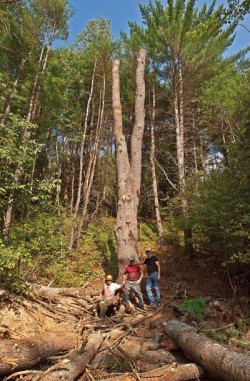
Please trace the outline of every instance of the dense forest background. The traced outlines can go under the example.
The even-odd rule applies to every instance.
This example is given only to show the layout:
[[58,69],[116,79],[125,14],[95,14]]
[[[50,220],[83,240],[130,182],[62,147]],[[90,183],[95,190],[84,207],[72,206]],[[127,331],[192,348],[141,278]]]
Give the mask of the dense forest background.
[[0,112],[0,208],[2,228],[0,240],[0,279],[6,286],[19,289],[19,279],[52,278],[57,285],[77,285],[104,272],[105,268],[116,256],[116,240],[113,232],[117,205],[117,189],[115,147],[113,130],[111,65],[114,58],[121,59],[121,88],[123,111],[123,128],[129,146],[134,119],[134,104],[136,55],[140,47],[147,49],[145,120],[142,159],[142,180],[139,213],[139,249],[149,245],[156,249],[167,244],[178,248],[193,261],[205,261],[217,268],[222,266],[228,274],[233,290],[238,291],[250,275],[250,129],[250,92],[249,49],[230,56],[225,53],[234,40],[236,27],[249,11],[249,1],[229,1],[226,7],[214,4],[197,9],[194,0],[168,0],[165,5],[156,1],[140,7],[143,26],[130,22],[130,35],[122,34],[118,40],[112,39],[109,21],[100,17],[89,22],[70,47],[53,48],[53,42],[59,39],[66,40],[68,36],[68,23],[73,13],[67,0],[24,0],[20,1],[0,1],[0,55]]

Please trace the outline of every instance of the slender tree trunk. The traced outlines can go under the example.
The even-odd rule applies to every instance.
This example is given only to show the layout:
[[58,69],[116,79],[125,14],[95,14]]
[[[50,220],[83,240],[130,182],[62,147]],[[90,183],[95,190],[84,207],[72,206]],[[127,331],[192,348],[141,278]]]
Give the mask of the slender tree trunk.
[[200,133],[199,140],[200,156],[201,166],[202,164],[202,169],[205,175],[206,165],[206,161],[204,151],[204,145],[203,143],[201,134]]
[[154,135],[155,127],[155,111],[156,103],[155,86],[153,82],[152,95],[152,101],[151,122],[151,140],[150,161],[151,165],[152,179],[153,191],[155,208],[157,227],[160,242],[162,241],[163,235],[163,230],[160,212],[159,200],[158,195],[158,189],[156,171],[155,144],[155,133]]
[[61,184],[61,180],[62,168],[61,161],[59,156],[58,143],[56,139],[56,164],[57,168],[56,173],[57,182],[56,189],[56,197],[55,202],[58,209],[58,213],[60,214],[60,200]]
[[90,109],[90,105],[92,100],[94,87],[95,75],[96,70],[97,60],[95,60],[92,77],[91,83],[91,87],[87,104],[84,126],[81,143],[80,152],[79,174],[78,187],[76,203],[75,208],[75,217],[79,211],[79,207],[81,198],[81,194],[83,183],[82,184],[83,172],[83,158],[84,148],[86,137],[87,132],[88,124]]
[[72,217],[71,236],[70,240],[69,249],[71,251],[76,242],[78,234],[77,231],[77,221],[76,221],[79,209],[81,198],[83,182],[82,180],[83,176],[83,156],[86,137],[88,127],[88,123],[90,111],[90,107],[93,96],[94,85],[97,62],[97,59],[95,59],[93,71],[92,75],[91,86],[87,104],[85,117],[84,126],[81,143],[80,152],[79,173],[78,182],[78,186],[76,202],[74,209],[74,212]]
[[50,36],[49,41],[47,45],[45,56],[43,59],[41,67],[41,71],[39,77],[38,76],[37,88],[35,92],[34,102],[33,103],[33,107],[31,115],[31,121],[33,122],[35,118],[36,114],[38,114],[39,116],[40,110],[39,103],[39,99],[41,88],[41,83],[43,76],[44,78],[45,71],[47,64],[49,55],[54,37],[55,31],[55,27],[53,27],[52,32]]
[[73,158],[72,166],[72,170],[71,187],[71,192],[70,209],[70,214],[71,216],[73,212],[74,200],[74,192],[75,176],[75,158]]
[[[21,175],[20,164],[18,164],[14,177],[13,188],[8,199],[7,208],[6,212],[4,216],[3,229],[4,240],[7,241],[8,239],[12,217],[14,200],[14,189],[16,185],[17,185]],[[27,117],[27,122],[32,122],[33,115],[34,109],[34,105],[36,93],[39,81],[39,70],[35,77],[33,85],[32,93],[29,105],[29,109]],[[43,62],[43,58],[44,51],[46,44],[46,35],[42,46],[39,58],[38,66],[40,70],[42,64],[42,75],[44,75],[45,68],[47,63],[48,55],[53,39],[54,31],[53,32],[49,44],[47,53]],[[29,139],[30,135],[29,129],[26,127],[22,141],[25,147]]]
[[127,146],[124,134],[122,128],[122,109],[120,99],[120,89],[119,68],[120,64],[119,60],[114,60],[112,74],[113,81],[112,90],[112,94],[114,121],[114,130],[116,150],[117,178],[118,182],[118,196],[117,217],[115,231],[118,248],[119,272],[119,279],[121,280],[124,268],[128,261],[129,256],[134,255],[138,260],[137,247],[137,216],[140,192],[141,171],[142,140],[144,129],[144,112],[145,90],[144,76],[146,53],[145,49],[140,49],[137,60],[136,79],[135,108],[135,122],[132,134],[131,143],[131,160],[129,161]]
[[[49,53],[51,49],[52,44],[54,37],[55,31],[55,27],[53,27],[51,34],[49,38],[48,44],[46,44],[47,38],[48,38],[48,34],[44,35],[44,40],[41,48],[38,63],[38,69],[33,84],[31,96],[29,104],[29,108],[27,117],[27,121],[33,123],[37,108],[41,84],[40,82],[44,75],[48,60]],[[44,57],[44,52],[46,48],[46,52]]]
[[7,242],[9,237],[10,228],[12,217],[13,208],[14,198],[14,190],[19,180],[20,176],[20,170],[18,169],[16,169],[13,184],[12,189],[8,198],[7,208],[3,218],[3,237],[5,242]]
[[78,231],[78,241],[80,237],[83,224],[87,216],[90,196],[92,186],[96,167],[96,163],[99,150],[100,143],[100,139],[103,125],[103,119],[105,104],[105,98],[106,82],[105,75],[104,73],[103,84],[103,88],[100,94],[100,100],[97,125],[95,140],[93,151],[90,156],[87,172],[85,178],[83,190],[83,209]]
[[30,122],[32,121],[32,115],[34,107],[35,97],[36,92],[38,84],[39,78],[39,73],[42,62],[44,52],[46,45],[47,34],[44,38],[44,40],[41,49],[38,62],[38,70],[34,80],[30,99],[28,112],[27,117],[27,121]]
[[[176,133],[177,159],[178,164],[178,168],[179,184],[182,209],[183,216],[188,220],[188,204],[186,194],[186,186],[185,163],[185,156],[184,123],[184,113],[183,90],[183,78],[181,68],[177,68],[178,78],[178,85],[174,89],[174,103],[175,111]],[[184,229],[184,234],[185,254],[192,258],[194,253],[193,251],[192,238],[192,228],[188,227]]]
[[31,173],[30,188],[30,195],[32,195],[33,191],[34,182],[35,172],[37,157],[38,149],[36,149],[35,152],[35,156],[33,160],[33,164]]

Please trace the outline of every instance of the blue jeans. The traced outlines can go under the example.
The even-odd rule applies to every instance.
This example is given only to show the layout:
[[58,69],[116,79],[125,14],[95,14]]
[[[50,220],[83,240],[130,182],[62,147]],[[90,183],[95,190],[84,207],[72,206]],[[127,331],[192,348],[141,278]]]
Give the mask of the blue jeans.
[[[158,280],[158,273],[157,271],[148,275],[147,283],[146,286],[146,290],[147,294],[150,304],[154,304],[156,301],[156,303],[160,301],[160,288]],[[152,292],[152,288],[154,288],[155,292],[155,297]]]
[[142,294],[140,288],[139,284],[133,281],[126,281],[126,282],[124,290],[124,296],[123,303],[126,307],[129,303],[129,295],[130,291],[134,291],[139,300],[139,304],[141,307],[144,306],[144,302]]

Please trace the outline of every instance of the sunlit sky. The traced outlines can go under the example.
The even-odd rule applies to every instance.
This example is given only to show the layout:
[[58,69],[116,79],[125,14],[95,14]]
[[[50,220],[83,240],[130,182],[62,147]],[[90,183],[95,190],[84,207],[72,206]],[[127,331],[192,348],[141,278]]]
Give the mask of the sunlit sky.
[[[54,45],[61,46],[72,43],[75,39],[76,35],[82,30],[83,30],[87,22],[100,16],[111,21],[111,28],[114,39],[120,36],[120,31],[129,32],[128,21],[135,21],[139,23],[141,22],[141,17],[138,5],[139,2],[143,4],[148,4],[150,0],[73,0],[69,0],[75,12],[75,14],[69,22],[70,34],[68,41],[64,42],[59,41]],[[250,45],[250,34],[245,27],[250,28],[250,16],[249,13],[242,24],[245,26],[237,26],[236,37],[232,45],[227,53],[232,54]],[[201,7],[206,2],[208,6],[213,2],[210,0],[197,0],[196,3],[197,7]],[[217,0],[217,5],[223,4],[227,5],[227,1]],[[162,4],[166,2],[162,0]]]

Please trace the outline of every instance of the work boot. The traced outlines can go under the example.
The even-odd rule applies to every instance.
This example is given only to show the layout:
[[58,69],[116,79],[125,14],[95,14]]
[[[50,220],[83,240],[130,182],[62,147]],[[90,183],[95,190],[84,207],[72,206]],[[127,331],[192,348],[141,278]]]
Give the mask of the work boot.
[[140,305],[139,308],[140,309],[144,311],[148,310],[147,309],[147,306],[143,305]]

